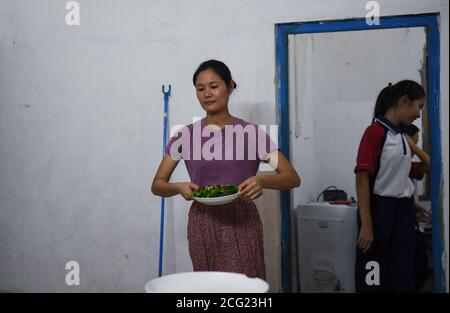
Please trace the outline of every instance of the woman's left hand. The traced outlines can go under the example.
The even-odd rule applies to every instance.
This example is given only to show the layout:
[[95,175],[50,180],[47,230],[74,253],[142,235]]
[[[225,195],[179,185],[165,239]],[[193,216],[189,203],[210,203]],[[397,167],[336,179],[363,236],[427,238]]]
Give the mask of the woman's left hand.
[[425,223],[429,223],[428,224],[432,222],[430,213],[422,207],[420,207],[416,209],[416,216],[419,222]]
[[262,183],[259,176],[254,176],[249,178],[243,182],[239,185],[239,197],[246,197],[252,199],[250,200],[254,200],[258,198],[263,194],[263,190]]

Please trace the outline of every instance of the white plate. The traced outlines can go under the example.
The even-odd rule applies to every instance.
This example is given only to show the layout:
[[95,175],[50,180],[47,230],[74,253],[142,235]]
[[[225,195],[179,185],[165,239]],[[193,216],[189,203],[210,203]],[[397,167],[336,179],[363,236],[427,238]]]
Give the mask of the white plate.
[[194,197],[192,198],[196,201],[207,205],[220,205],[229,203],[236,199],[238,197],[239,193],[237,193],[233,194],[219,197],[208,198]]
[[191,272],[172,274],[160,277],[149,281],[145,286],[145,291],[148,293],[265,293],[269,291],[269,286],[267,282],[258,278],[250,278],[243,274],[237,273],[211,271],[209,272],[202,272]]

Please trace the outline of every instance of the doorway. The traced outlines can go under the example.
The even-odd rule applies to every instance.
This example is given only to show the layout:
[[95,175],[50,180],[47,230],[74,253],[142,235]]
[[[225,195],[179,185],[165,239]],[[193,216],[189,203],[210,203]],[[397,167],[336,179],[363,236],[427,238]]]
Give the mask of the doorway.
[[429,153],[433,162],[429,178],[418,187],[424,206],[433,208],[432,235],[432,262],[434,270],[434,291],[443,292],[443,277],[441,260],[442,244],[440,187],[442,183],[440,140],[439,119],[439,35],[437,25],[437,14],[387,17],[380,18],[380,25],[367,25],[364,19],[284,24],[276,25],[278,86],[277,93],[280,131],[279,142],[281,150],[288,156],[301,174],[304,183],[297,193],[281,192],[281,207],[282,285],[283,291],[290,292],[295,284],[296,271],[295,208],[301,203],[311,201],[328,185],[337,185],[351,196],[355,196],[353,168],[359,141],[365,128],[370,124],[375,99],[379,91],[389,82],[394,83],[402,79],[413,79],[427,88],[427,110],[420,121],[414,123],[422,130],[419,142]]

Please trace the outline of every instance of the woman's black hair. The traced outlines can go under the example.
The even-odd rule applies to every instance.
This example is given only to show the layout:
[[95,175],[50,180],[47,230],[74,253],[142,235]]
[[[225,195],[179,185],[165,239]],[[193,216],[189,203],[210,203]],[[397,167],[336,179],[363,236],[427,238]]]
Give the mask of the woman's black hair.
[[[228,89],[232,80],[231,73],[228,67],[223,62],[216,60],[211,59],[200,64],[193,76],[193,83],[195,87],[196,85],[197,76],[198,76],[200,72],[210,69],[212,69],[216,74],[220,76],[222,80],[226,83]],[[238,86],[237,85],[234,81],[234,86],[231,87],[234,89]]]
[[402,80],[393,85],[391,83],[386,87],[382,89],[377,98],[374,110],[373,119],[378,118],[384,116],[389,108],[397,104],[399,99],[403,96],[406,95],[409,99],[411,101],[424,98],[425,96],[425,92],[422,86],[416,82],[411,80]]
[[409,124],[411,125],[405,126],[403,128],[403,132],[412,137],[420,131],[418,127],[413,124]]

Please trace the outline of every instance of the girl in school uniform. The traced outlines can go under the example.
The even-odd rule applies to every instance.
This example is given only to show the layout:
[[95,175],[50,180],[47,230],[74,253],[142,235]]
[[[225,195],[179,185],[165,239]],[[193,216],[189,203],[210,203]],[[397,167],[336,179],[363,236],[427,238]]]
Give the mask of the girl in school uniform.
[[355,272],[355,286],[357,292],[412,292],[414,285],[414,265],[416,212],[414,202],[414,186],[410,178],[419,179],[428,169],[428,164],[411,162],[411,151],[417,155],[424,153],[409,137],[403,134],[402,127],[410,125],[420,114],[425,102],[425,93],[422,85],[410,80],[403,80],[394,85],[390,84],[381,91],[376,100],[373,122],[365,131],[360,143],[355,170],[358,202],[358,233]]
[[[185,127],[180,132],[181,136],[171,138],[167,146],[166,153],[155,175],[151,189],[154,195],[169,197],[179,194],[189,201],[191,193],[200,187],[218,184],[233,184],[239,186],[239,197],[230,203],[213,207],[194,201],[190,207],[187,232],[189,245],[189,251],[194,271],[219,271],[243,273],[250,277],[257,277],[265,279],[265,272],[262,224],[254,200],[262,195],[264,188],[286,190],[300,186],[300,179],[296,171],[277,148],[268,135],[256,126],[230,114],[228,107],[229,98],[236,86],[229,69],[224,63],[216,60],[209,60],[201,64],[193,76],[193,82],[198,100],[206,115],[203,119]],[[168,182],[179,161],[183,157],[190,178],[190,182]],[[277,173],[273,175],[256,175],[261,160],[272,165]],[[228,128],[254,130],[253,136],[227,132]],[[266,136],[266,146],[259,145],[258,136]],[[209,154],[214,145],[214,158]],[[218,140],[212,146],[210,140]],[[250,148],[256,143],[256,150]],[[203,137],[205,133],[210,135]]]

